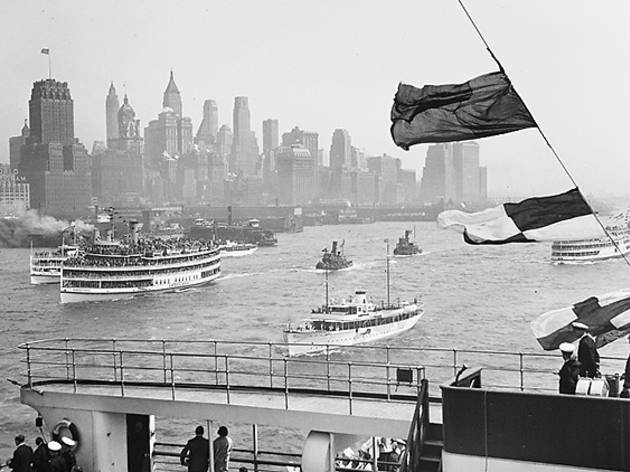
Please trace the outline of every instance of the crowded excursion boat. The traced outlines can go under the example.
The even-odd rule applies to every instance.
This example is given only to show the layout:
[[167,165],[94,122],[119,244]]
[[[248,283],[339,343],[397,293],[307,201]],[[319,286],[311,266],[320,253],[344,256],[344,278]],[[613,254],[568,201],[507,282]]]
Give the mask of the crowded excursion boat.
[[203,285],[220,277],[220,249],[215,244],[189,240],[165,241],[157,239],[136,240],[135,233],[132,233],[132,239],[128,245],[118,241],[98,241],[78,256],[67,259],[62,266],[60,291],[61,303],[126,299],[143,294],[178,290]]
[[396,246],[393,252],[395,256],[410,256],[420,254],[422,253],[422,249],[418,247],[418,246],[415,242],[410,240],[411,230],[405,230],[404,236],[399,238]]
[[63,244],[53,251],[47,251],[31,252],[30,259],[30,283],[34,285],[59,283],[61,272],[62,263],[69,258],[77,255],[78,250],[78,246]]
[[345,244],[345,240],[339,247],[337,241],[333,241],[331,250],[329,252],[327,248],[322,249],[323,254],[321,260],[316,265],[317,270],[340,270],[352,266],[353,262],[345,257],[343,250]]

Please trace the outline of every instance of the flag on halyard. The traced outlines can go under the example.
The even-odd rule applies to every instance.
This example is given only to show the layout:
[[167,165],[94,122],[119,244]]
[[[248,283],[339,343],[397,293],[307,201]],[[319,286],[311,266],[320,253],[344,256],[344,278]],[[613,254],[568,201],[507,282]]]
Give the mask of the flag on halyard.
[[596,339],[596,346],[600,347],[625,335],[630,333],[630,290],[627,289],[595,297],[591,297],[572,306],[547,312],[532,321],[530,325],[533,333],[544,350],[557,349],[562,342],[573,342],[583,335],[572,328],[572,323],[578,321],[587,325],[591,333]]
[[50,52],[49,48],[42,48],[41,50],[41,54],[49,55],[50,53]]
[[468,213],[458,210],[448,210],[440,213],[437,218],[438,225],[443,228],[449,228],[462,232],[465,242],[476,245],[485,244],[503,244],[517,242],[531,242],[554,241],[603,237],[604,233],[591,210],[577,188],[564,193],[551,196],[530,198],[517,203],[507,203],[475,213]]
[[461,141],[507,133],[537,126],[534,120],[504,72],[500,71],[479,76],[462,84],[436,85],[429,85],[419,88],[406,84],[399,84],[391,112],[391,132],[394,142],[406,151],[413,144]]

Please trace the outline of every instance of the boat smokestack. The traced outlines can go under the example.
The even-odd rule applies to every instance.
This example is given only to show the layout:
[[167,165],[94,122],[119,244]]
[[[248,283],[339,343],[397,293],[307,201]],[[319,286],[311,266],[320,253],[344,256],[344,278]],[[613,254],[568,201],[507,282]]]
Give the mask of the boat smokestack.
[[231,226],[232,224],[232,216],[233,218],[232,211],[232,207],[231,205],[227,207],[228,213],[228,226]]
[[138,221],[131,221],[129,222],[130,234],[130,241],[132,246],[136,248],[138,241],[138,236],[137,232],[138,226]]
[[106,240],[110,242],[114,241],[113,240],[113,231],[112,229],[108,229],[106,232]]
[[367,298],[366,291],[364,290],[356,290],[355,295],[355,302],[358,304],[363,305],[367,303]]
[[331,249],[332,254],[337,254],[337,241],[333,241],[332,244],[332,251]]
[[408,240],[409,240],[411,234],[411,230],[405,230],[405,239]]

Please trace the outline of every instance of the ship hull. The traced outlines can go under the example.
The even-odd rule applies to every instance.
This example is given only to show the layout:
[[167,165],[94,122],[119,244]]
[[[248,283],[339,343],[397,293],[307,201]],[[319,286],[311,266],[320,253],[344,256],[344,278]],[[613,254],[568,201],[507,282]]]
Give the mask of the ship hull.
[[247,249],[243,250],[221,250],[221,256],[222,258],[231,257],[240,257],[250,255],[254,253],[257,249],[257,247]]
[[326,264],[320,261],[316,265],[315,269],[318,270],[326,270],[331,271],[340,270],[348,268],[352,266],[352,262],[344,264]]
[[221,275],[220,271],[205,278],[184,283],[175,283],[166,287],[162,286],[152,286],[141,288],[132,288],[124,290],[116,289],[103,289],[98,291],[87,289],[73,288],[72,290],[64,289],[60,290],[60,302],[63,304],[69,303],[90,302],[126,300],[145,295],[157,293],[162,293],[180,291],[208,284],[217,279]]
[[374,341],[396,335],[413,328],[424,313],[420,310],[417,315],[404,320],[390,323],[383,325],[375,326],[365,329],[357,329],[333,331],[321,332],[301,332],[289,331],[284,333],[284,341],[288,344],[289,356],[295,356],[325,352],[327,349],[327,345],[343,346],[347,346]]
[[602,248],[597,251],[589,251],[586,249],[583,251],[579,251],[572,253],[564,253],[553,252],[550,261],[555,264],[576,264],[597,262],[624,257],[630,253],[630,243],[621,242],[617,244],[621,252],[617,251],[612,245]]
[[56,274],[38,274],[30,273],[30,283],[34,285],[53,284],[59,284],[60,280],[60,273]]

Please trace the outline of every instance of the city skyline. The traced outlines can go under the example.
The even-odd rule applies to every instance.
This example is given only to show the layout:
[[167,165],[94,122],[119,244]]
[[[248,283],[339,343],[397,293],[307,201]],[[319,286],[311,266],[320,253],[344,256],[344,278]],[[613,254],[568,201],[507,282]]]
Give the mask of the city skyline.
[[[402,159],[404,167],[420,171],[427,148],[421,145],[406,153],[394,146],[389,135],[389,107],[398,81],[416,84],[461,82],[496,68],[455,3],[401,2],[393,7],[368,5],[358,11],[350,5],[337,5],[333,16],[328,2],[309,7],[309,34],[302,34],[295,21],[305,10],[305,4],[274,1],[259,6],[254,2],[191,3],[167,16],[164,2],[149,10],[144,3],[127,5],[123,14],[107,5],[86,9],[71,1],[52,7],[47,2],[0,5],[5,45],[1,61],[14,71],[6,80],[12,96],[5,98],[0,130],[5,140],[18,134],[28,110],[24,106],[31,84],[47,76],[47,58],[38,53],[43,47],[51,49],[54,78],[72,84],[78,135],[89,148],[94,140],[105,141],[104,94],[113,79],[120,98],[127,91],[141,122],[146,124],[159,113],[164,76],[173,68],[183,97],[185,114],[192,117],[195,128],[200,125],[204,101],[209,98],[217,101],[220,125],[230,124],[231,104],[235,96],[249,96],[253,130],[260,138],[263,118],[279,119],[281,132],[296,126],[320,133],[320,147],[328,149],[333,129],[346,128],[367,156],[385,153]],[[623,57],[629,43],[624,26],[630,9],[622,1],[593,6],[586,2],[533,2],[508,6],[496,0],[468,5],[528,106],[586,193],[625,194],[625,163],[621,137],[628,122],[617,102],[628,101],[628,92],[621,87],[612,100],[604,100],[596,93],[602,82],[625,83],[629,69],[615,57]],[[534,129],[511,135],[481,140],[484,165],[493,170],[489,190],[495,195],[552,193],[572,186]],[[432,18],[421,26],[396,27],[401,10],[411,18]],[[170,23],[191,24],[179,38],[160,34]],[[216,47],[204,52],[195,47],[205,34]],[[0,151],[0,161],[8,162],[8,146]],[[117,24],[115,36],[106,31],[110,24]],[[205,22],[213,25],[212,31],[199,27]],[[228,41],[233,30],[239,41]],[[417,43],[421,49],[403,51]],[[354,25],[349,35],[347,24]]]

